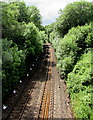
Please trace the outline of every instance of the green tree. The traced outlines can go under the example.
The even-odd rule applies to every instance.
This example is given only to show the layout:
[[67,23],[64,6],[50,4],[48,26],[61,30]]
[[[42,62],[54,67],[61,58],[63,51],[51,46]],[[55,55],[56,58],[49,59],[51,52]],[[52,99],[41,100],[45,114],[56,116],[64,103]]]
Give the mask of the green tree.
[[[80,58],[81,55],[85,53],[83,52],[90,50],[90,47],[93,47],[92,42],[93,44],[93,33],[92,35],[93,29],[92,24],[88,25],[82,26],[73,27],[73,28],[69,30],[68,34],[65,35],[63,39],[62,37],[60,40],[60,37],[57,41],[56,37],[55,38],[55,39],[52,38],[52,42],[55,49],[56,49],[56,53],[58,61],[58,67],[60,68],[61,72],[65,77],[66,78],[68,74],[68,73],[72,71],[74,66]],[[52,37],[53,34],[54,37],[54,34],[52,32],[50,37]],[[57,36],[56,34],[55,37],[56,35]]]
[[87,23],[91,23],[89,22],[93,21],[93,4],[90,2],[82,1],[78,1],[80,2],[75,2],[67,5],[64,10],[60,10],[60,16],[57,20],[56,26],[58,31],[59,31],[62,36],[68,32],[68,31],[71,27],[75,27],[79,25],[81,26],[86,24]]
[[17,21],[20,22],[26,22],[26,23],[30,22],[29,19],[28,13],[28,9],[25,3],[26,2],[12,2],[14,3],[10,3],[16,5],[18,7],[19,13]]
[[12,36],[10,35],[14,33],[13,32],[11,28],[15,25],[17,24],[17,20],[19,13],[18,9],[16,8],[18,7],[12,4],[6,3],[1,3],[2,5],[2,37],[4,38]]
[[43,17],[41,17],[39,9],[35,6],[29,6],[28,9],[28,15],[30,20],[29,21],[29,22],[33,22],[36,26],[36,27],[40,28],[41,26],[42,21],[41,18]]
[[[3,100],[5,99],[8,94],[12,91],[19,81],[19,80],[28,70],[29,66],[35,57],[35,55],[39,54],[42,52],[43,48],[43,43],[47,40],[47,36],[44,31],[40,31],[41,28],[44,29],[41,25],[41,17],[39,13],[39,10],[35,7],[27,7],[24,2],[20,2],[17,0],[13,2],[13,1],[7,3],[5,2],[0,2],[2,6],[2,38],[3,36],[2,43],[3,48],[2,52],[3,56],[2,61],[0,57],[0,63],[1,65],[3,59],[2,77],[3,79],[3,90],[2,92],[3,96]],[[0,73],[0,78],[1,76],[1,71]]]
[[35,26],[33,22],[32,22],[28,24],[27,24],[25,29],[24,30],[24,34],[23,35],[25,39],[25,44],[24,42],[25,46],[26,50],[27,48],[27,54],[31,54],[35,55],[36,53],[40,53],[42,51],[43,45],[43,40],[41,39],[41,35],[39,29]]
[[67,84],[68,90],[70,94],[71,98],[71,101],[73,109],[74,112],[73,112],[76,118],[87,118],[92,120],[93,118],[93,99],[92,101],[93,93],[93,86],[92,82],[93,82],[91,78],[91,51],[89,51],[89,52],[82,55],[80,59],[75,66],[72,72],[68,74]]
[[12,90],[13,90],[15,86],[19,81],[19,80],[24,74],[26,69],[25,62],[26,54],[25,56],[25,51],[19,50],[18,51],[18,47],[12,40],[2,39],[2,59],[3,63],[2,68],[2,84],[3,88],[2,90],[3,100],[5,99],[6,95],[8,95],[11,91]]

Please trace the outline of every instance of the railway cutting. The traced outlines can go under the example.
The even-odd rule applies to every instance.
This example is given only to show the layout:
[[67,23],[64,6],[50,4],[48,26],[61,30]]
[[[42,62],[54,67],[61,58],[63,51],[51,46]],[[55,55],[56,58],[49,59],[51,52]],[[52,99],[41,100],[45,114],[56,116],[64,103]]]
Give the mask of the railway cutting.
[[58,118],[59,119],[68,118],[72,118],[72,114],[70,106],[70,101],[68,97],[67,89],[63,79],[60,78],[60,75],[57,69],[56,64],[56,59],[54,50],[51,44],[49,43],[48,43],[44,45],[44,52],[40,58],[38,60],[35,65],[34,70],[28,74],[24,79],[24,83],[21,83],[24,85],[19,85],[19,88],[17,89],[17,93],[14,94],[16,95],[11,95],[11,96],[7,101],[7,105],[8,107],[4,110],[3,111],[3,120],[29,120],[34,119],[38,120],[43,119],[49,120],[47,119],[54,119]]

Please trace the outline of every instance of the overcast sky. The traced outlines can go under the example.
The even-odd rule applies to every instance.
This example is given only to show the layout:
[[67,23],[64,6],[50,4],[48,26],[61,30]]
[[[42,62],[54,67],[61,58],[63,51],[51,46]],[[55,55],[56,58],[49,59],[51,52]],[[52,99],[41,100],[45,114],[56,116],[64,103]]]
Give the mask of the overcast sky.
[[[23,0],[27,5],[31,6],[29,5],[33,5],[37,6],[40,11],[41,16],[44,17],[42,19],[42,23],[44,26],[52,23],[56,21],[56,19],[58,16],[58,11],[61,9],[65,8],[65,7],[68,3],[72,3],[76,1],[81,1],[79,0]],[[92,2],[93,0],[88,0],[86,1]],[[8,1],[6,0],[0,0],[3,1]],[[19,0],[21,1],[23,1],[21,0]]]
[[[68,3],[71,3],[75,1],[81,1],[79,0],[23,0],[25,1],[27,5],[35,5],[39,8],[41,16],[43,17],[42,20],[44,26],[52,23],[55,22],[55,21],[58,16],[58,12],[59,10],[64,8]],[[93,0],[88,0],[86,1],[92,2]]]

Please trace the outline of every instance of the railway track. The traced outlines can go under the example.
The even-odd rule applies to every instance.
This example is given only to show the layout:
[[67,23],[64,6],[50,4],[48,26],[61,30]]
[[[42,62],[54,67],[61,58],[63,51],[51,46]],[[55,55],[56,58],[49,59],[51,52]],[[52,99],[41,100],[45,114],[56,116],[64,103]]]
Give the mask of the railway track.
[[44,88],[42,97],[41,101],[41,105],[40,106],[38,118],[44,119],[48,119],[49,111],[50,98],[51,94],[51,81],[50,83],[51,79],[51,70],[52,72],[51,67],[52,67],[51,64],[51,58],[52,60],[51,51],[51,45],[49,51],[50,55],[48,61],[48,69],[46,79]]
[[[39,65],[37,69],[38,73],[34,75],[33,79],[33,83],[32,81],[28,82],[26,86],[19,96],[16,102],[12,107],[10,111],[8,113],[6,117],[3,116],[3,119],[6,120],[14,119],[21,120],[22,117],[25,113],[24,112],[29,101],[30,101],[32,92],[34,91],[34,87],[36,83],[37,80],[36,80],[39,76],[41,74],[43,75],[42,71],[46,69],[46,72],[44,73],[45,77],[45,81],[43,82],[45,82],[43,86],[44,86],[43,89],[43,95],[44,97],[40,97],[43,99],[41,100],[39,101],[42,101],[39,109],[38,108],[38,112],[37,114],[39,119],[40,117],[40,115],[38,115],[42,112],[41,111],[45,111],[40,109],[42,108],[44,109],[44,104],[43,100],[45,97],[46,94],[48,94],[44,91],[47,91],[48,87],[46,87],[49,83],[48,84],[49,75],[48,75],[50,71],[49,68],[49,63],[50,65],[49,61],[49,57],[48,55],[49,53],[48,52],[50,51],[48,50],[49,48],[46,44],[46,52],[45,52],[46,55],[45,55],[41,65],[40,66]],[[43,65],[47,64],[46,65],[46,66]],[[43,104],[43,107],[40,107],[42,106]],[[36,116],[31,116],[34,117]],[[43,116],[43,112],[42,113]],[[47,54],[46,53],[48,53],[48,54]]]
[[[39,97],[40,98],[38,102],[37,100],[38,103],[38,107],[36,108],[35,108],[33,116],[31,118],[31,112],[30,113],[30,117],[28,118],[32,119],[30,118],[34,119],[32,118],[37,119],[48,118],[48,109],[50,97],[49,99],[48,95],[49,97],[49,92],[50,90],[48,84],[49,86],[49,73],[50,69],[49,71],[50,63],[50,58],[49,57],[51,56],[47,55],[46,53],[46,57],[42,68],[42,71],[46,71],[43,76],[43,72],[42,75],[41,79],[42,77],[44,80],[43,79],[43,84],[41,90],[41,95],[40,93]],[[28,119],[24,116],[28,116],[27,113],[26,115],[24,111],[23,115],[22,120],[24,119]],[[47,53],[49,54],[50,53],[48,49],[49,49],[49,48],[47,45],[48,50],[47,48]],[[31,106],[30,102],[28,105],[29,106]],[[38,96],[34,94],[33,98],[34,96]],[[46,66],[45,64],[46,61]],[[35,107],[35,102],[34,105]],[[44,77],[45,75],[45,79]],[[31,109],[29,110],[31,111]],[[41,80],[42,82],[42,79]],[[33,109],[32,110],[33,112]]]
[[51,83],[51,95],[50,99],[49,112],[49,117],[47,118],[52,119],[50,118],[55,119],[55,118],[59,119],[63,119],[61,120],[65,119],[69,118],[70,120],[72,117],[73,119],[71,110],[70,105],[68,99],[68,95],[66,85],[63,79],[60,78],[60,75],[57,69],[56,64],[56,58],[54,54],[54,50],[55,49],[51,48],[51,53],[53,53],[52,56],[52,68]]
[[[9,106],[9,108],[7,108],[7,110],[3,110],[3,120],[8,120],[9,119],[9,120],[13,118],[10,118],[10,115],[12,113],[13,109],[15,109],[16,104],[18,106],[17,104],[18,104],[18,101],[20,101],[20,98],[22,98],[24,94],[24,93],[26,94],[25,91],[29,91],[25,89],[28,89],[27,85],[30,84],[29,82],[30,81],[30,78],[26,76],[25,80],[26,79],[26,81],[23,81],[24,83],[23,84],[26,84],[22,86],[22,89],[20,89],[21,92],[17,95],[17,98],[16,98],[16,93],[12,99],[10,99],[11,100],[11,102],[13,101],[14,103],[11,106]],[[40,65],[38,67],[39,61],[38,61],[37,65],[35,67],[37,67],[33,70],[32,74],[33,74],[33,79],[35,79],[35,76],[37,76],[34,74],[35,73],[36,69],[37,68],[39,70],[41,66]],[[23,110],[26,104],[26,101],[28,101],[28,97],[27,97],[28,95],[27,96],[26,95],[24,97],[26,97],[24,99],[26,98],[26,101],[24,101],[24,102],[22,101],[24,105],[23,105]],[[29,89],[31,89],[31,91],[35,84],[35,81],[34,82],[31,82],[31,85]],[[22,108],[21,108],[22,106],[20,105],[21,107],[18,108],[19,109],[22,110]],[[17,99],[14,101],[15,98]],[[42,58],[40,58],[40,61]],[[29,92],[31,92],[30,90]],[[29,94],[29,93],[28,93]],[[21,109],[20,109],[21,108]],[[15,112],[16,113],[16,112]],[[20,112],[19,113],[20,113]],[[19,116],[20,116],[20,115]]]
[[16,102],[12,107],[12,109],[8,113],[6,117],[4,117],[4,120],[29,120],[33,119],[37,120],[44,119],[49,120],[47,119],[64,118],[72,118],[71,114],[68,109],[68,105],[64,104],[68,101],[66,101],[67,97],[65,94],[65,90],[62,88],[64,87],[63,84],[65,84],[61,81],[56,68],[56,60],[52,46],[48,43],[49,44],[45,45],[45,53],[42,60],[41,58],[40,61],[39,60],[35,70],[33,71],[33,75],[31,78],[29,75],[29,79],[18,98]]

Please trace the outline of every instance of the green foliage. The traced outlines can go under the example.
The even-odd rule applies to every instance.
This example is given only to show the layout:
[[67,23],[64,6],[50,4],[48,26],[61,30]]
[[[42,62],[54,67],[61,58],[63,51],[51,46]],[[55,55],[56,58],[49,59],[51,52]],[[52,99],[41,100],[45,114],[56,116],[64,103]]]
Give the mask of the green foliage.
[[[10,2],[6,3],[4,2],[0,2],[2,5],[2,36],[3,40],[2,38],[3,45],[2,43],[3,50],[2,55],[3,53],[3,59],[2,57],[3,63],[2,73],[3,83],[3,92],[2,90],[3,96],[3,100],[5,99],[8,94],[12,91],[17,84],[19,80],[28,70],[29,66],[33,60],[33,59],[36,55],[41,53],[43,49],[43,43],[47,41],[48,38],[44,31],[40,31],[42,28],[42,30],[44,29],[41,24],[41,16],[37,7],[33,6],[27,7],[24,2],[14,1],[16,2]],[[1,63],[2,62],[0,58],[0,65]],[[1,72],[0,75],[1,77]]]
[[3,89],[2,94],[3,92],[3,100],[5,96],[12,90],[19,80],[20,77],[22,77],[26,69],[25,67],[24,69],[25,63],[25,56],[26,58],[24,51],[20,50],[18,50],[18,48],[16,44],[14,44],[12,40],[10,41],[9,41],[6,39],[2,39],[2,49],[3,47],[2,54],[3,65],[2,68],[2,72],[3,82],[2,80]]
[[26,22],[26,23],[30,22],[28,14],[28,8],[26,6],[25,2],[12,2],[9,4],[13,4],[13,6],[16,5],[18,9],[19,13],[17,20],[19,22]]
[[55,46],[58,42],[59,44],[60,38],[59,40],[60,36],[59,33],[55,31],[53,31],[50,33],[49,40],[52,44],[53,42],[53,46],[55,43]]
[[10,37],[10,32],[12,35],[12,28],[11,30],[12,25],[16,24],[18,22],[16,21],[19,13],[17,7],[18,6],[13,6],[12,4],[2,3],[2,29],[3,27],[2,32],[2,36],[3,38]]
[[42,38],[42,34],[41,36],[42,33],[38,31],[40,30],[32,23],[29,23],[28,25],[27,23],[25,30],[24,28],[24,32],[23,36],[25,37],[25,47],[27,50],[27,54],[33,54],[34,55],[36,53],[40,53],[42,50],[43,46],[43,42],[44,42]]
[[41,18],[43,17],[41,17],[39,9],[38,10],[36,6],[29,6],[28,9],[29,22],[33,22],[34,23],[36,27],[41,28],[41,22],[42,24]]
[[89,48],[93,47],[93,31],[90,33],[89,33],[85,41],[87,45],[88,49]]
[[75,2],[67,5],[63,11],[61,9],[60,12],[60,16],[57,20],[56,25],[57,29],[60,33],[62,36],[66,34],[71,27],[75,27],[79,25],[81,26],[86,24],[87,23],[91,23],[89,22],[93,21],[93,4],[90,2],[82,1],[78,1],[80,2]]
[[16,1],[18,2],[10,2],[10,6],[11,4],[13,7],[13,9],[11,10],[15,11],[14,8],[15,5],[17,7],[18,11],[17,21],[19,22],[23,22],[27,23],[32,22],[34,23],[36,27],[41,28],[41,21],[42,23],[41,18],[43,17],[41,17],[39,9],[35,6],[29,6],[27,7],[25,3],[26,2],[22,2]]
[[71,28],[67,34],[62,38],[60,37],[59,32],[54,31],[50,33],[50,41],[55,49],[57,58],[57,65],[61,73],[62,79],[64,76],[65,81],[66,81],[71,100],[71,104],[73,109],[74,116],[77,118],[84,118],[93,119],[93,99],[92,101],[93,93],[93,54],[93,49],[92,51],[93,44],[92,46],[93,40],[93,25],[91,24],[87,25],[87,24],[83,26],[79,26]]
[[40,36],[40,38],[44,44],[45,43],[48,41],[48,35],[44,32],[46,31],[41,31],[39,32]]
[[92,82],[93,82],[91,78],[91,51],[87,52],[89,53],[85,53],[77,63],[74,68],[72,72],[68,74],[67,84],[69,93],[70,93],[71,97],[72,104],[75,116],[77,117],[75,118],[87,118],[91,119],[89,118],[93,119],[93,104],[92,97],[93,93]]
[[68,87],[68,91],[70,95],[72,107],[73,107],[74,116],[77,118],[84,118],[93,119],[93,99],[92,101],[93,93],[93,62],[90,61],[93,61],[93,48],[92,50],[93,44],[93,4],[90,2],[82,1],[78,1],[80,2],[75,2],[67,5],[64,10],[60,10],[60,15],[56,22],[48,26],[46,26],[46,33],[48,33],[49,39],[49,40],[52,44],[55,50],[57,59],[57,66],[61,73],[61,77],[65,79],[66,82]]
[[52,23],[52,24],[45,26],[45,30],[47,35],[48,35],[48,39],[50,42],[49,36],[50,38],[50,33],[54,31],[53,30],[55,23]]
[[37,28],[38,27],[41,31],[42,30],[44,29],[41,24],[41,16],[38,9],[36,8],[38,7],[32,6],[27,7],[25,3],[23,2],[14,2],[6,3],[2,2],[4,3],[1,2],[2,6],[2,29],[3,27],[2,33],[2,37],[5,38],[11,39],[18,44],[17,41],[18,43],[17,39],[20,37],[21,40],[20,41],[24,42],[24,40],[22,34],[22,29],[23,31],[25,26],[24,25],[30,22],[33,22]]
[[[68,91],[71,97],[71,101],[73,108],[74,114],[76,118],[84,118],[93,119],[93,99],[92,101],[93,93],[93,61],[93,53],[93,48],[92,50],[93,44],[93,23],[89,23],[93,21],[93,4],[89,2],[83,1],[75,2],[67,5],[65,9],[64,10],[60,10],[60,15],[56,22],[52,24],[45,27],[45,32],[44,30],[43,32],[44,28],[41,24],[41,17],[40,12],[38,8],[34,6],[29,6],[28,8],[24,2],[19,2],[18,0],[14,2],[4,3],[6,2],[0,2],[2,6],[2,38],[3,36],[2,43],[3,51],[1,51],[3,55],[2,61],[0,57],[0,63],[1,65],[3,59],[3,64],[2,73],[0,71],[0,78],[2,74],[3,81],[3,99],[5,99],[8,94],[12,91],[17,84],[19,80],[24,74],[27,70],[27,68],[34,56],[41,53],[43,49],[43,43],[47,41],[51,42],[56,52],[58,63],[57,65],[60,70],[62,75],[65,79],[67,83],[68,89]],[[1,45],[0,43],[0,47],[1,49]]]
[[89,43],[88,40],[90,41],[93,39],[91,38],[92,39],[89,38],[90,34],[92,34],[93,29],[91,25],[90,23],[90,25],[86,25],[81,27],[79,26],[75,28],[73,28],[70,30],[69,30],[68,34],[65,35],[63,39],[61,39],[58,47],[54,47],[56,48],[56,54],[59,62],[57,63],[60,65],[58,65],[61,70],[62,74],[66,77],[67,77],[67,74],[72,71],[74,66],[79,59],[80,57],[84,52],[87,47],[88,45],[89,47]]

